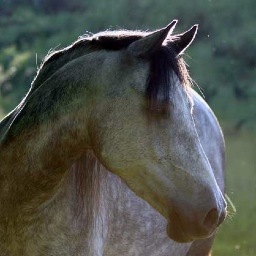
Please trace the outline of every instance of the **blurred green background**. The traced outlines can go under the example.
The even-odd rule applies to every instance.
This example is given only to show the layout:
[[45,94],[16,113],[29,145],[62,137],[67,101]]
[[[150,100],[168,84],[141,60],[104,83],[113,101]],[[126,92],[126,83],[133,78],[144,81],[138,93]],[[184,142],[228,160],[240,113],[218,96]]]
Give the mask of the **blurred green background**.
[[235,1],[229,0],[181,0],[177,1],[167,0],[73,0],[0,0],[0,118],[10,111],[25,95],[40,63],[49,50],[66,46],[86,32],[97,32],[102,30],[123,28],[130,29],[155,29],[164,26],[176,17],[179,21],[176,32],[182,32],[194,24],[199,23],[199,32],[194,43],[184,56],[190,67],[190,73],[197,84],[201,87],[206,99],[218,117],[223,128],[226,139],[227,151],[227,192],[237,209],[237,213],[227,219],[226,223],[220,228],[214,247],[213,256],[231,255],[248,256],[256,256],[256,236],[254,230],[256,226],[256,84],[256,0]]

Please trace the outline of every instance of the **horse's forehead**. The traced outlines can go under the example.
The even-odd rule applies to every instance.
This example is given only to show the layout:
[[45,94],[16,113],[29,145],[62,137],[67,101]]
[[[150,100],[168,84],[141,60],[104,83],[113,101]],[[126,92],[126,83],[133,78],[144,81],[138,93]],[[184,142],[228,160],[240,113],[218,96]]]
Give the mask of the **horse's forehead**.
[[[119,92],[118,88],[128,88],[135,89],[135,92],[138,92],[145,97],[145,92],[150,72],[150,61],[139,58],[132,58],[125,50],[111,51],[103,49],[98,51],[93,52],[93,58],[98,58],[104,62],[102,66],[104,72],[100,74],[96,72],[96,76],[100,76],[102,80],[102,83],[107,84],[111,83],[116,94]],[[191,109],[193,105],[192,99],[190,98],[185,86],[183,86],[177,75],[172,71],[171,79],[174,84],[169,90],[171,90],[170,95],[170,103],[171,112],[170,110],[171,115],[170,119],[175,119],[175,115],[178,114],[178,118],[180,119],[191,114]],[[95,67],[96,71],[98,67],[96,62]],[[87,63],[90,65],[92,63]],[[185,122],[187,120],[182,120]],[[161,74],[157,75],[160,76]]]

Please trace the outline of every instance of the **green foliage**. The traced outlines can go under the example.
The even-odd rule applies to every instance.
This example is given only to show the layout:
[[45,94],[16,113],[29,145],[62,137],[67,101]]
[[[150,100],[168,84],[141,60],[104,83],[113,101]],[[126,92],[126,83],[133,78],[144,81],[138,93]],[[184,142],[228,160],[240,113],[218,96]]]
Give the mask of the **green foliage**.
[[0,91],[2,92],[0,105],[6,113],[20,100],[28,89],[36,71],[36,67],[47,53],[51,49],[68,45],[80,35],[88,31],[95,32],[109,28],[146,29],[153,29],[161,27],[175,18],[180,19],[176,30],[181,33],[191,25],[199,23],[199,31],[196,41],[188,51],[185,57],[191,68],[192,77],[203,89],[204,95],[219,117],[232,123],[235,128],[244,126],[256,128],[256,112],[255,103],[256,93],[255,72],[256,64],[255,53],[256,45],[254,12],[256,8],[256,2],[252,0],[238,1],[224,0],[220,1],[204,0],[185,1],[151,0],[111,0],[107,1],[101,0],[76,0],[72,1],[48,0],[0,0],[0,27],[4,28],[0,41]]

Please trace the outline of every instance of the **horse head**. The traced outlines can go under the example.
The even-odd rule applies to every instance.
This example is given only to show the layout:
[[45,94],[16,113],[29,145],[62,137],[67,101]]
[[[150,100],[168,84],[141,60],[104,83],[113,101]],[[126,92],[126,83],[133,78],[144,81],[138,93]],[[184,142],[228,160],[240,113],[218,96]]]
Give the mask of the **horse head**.
[[99,159],[107,169],[121,177],[134,192],[145,200],[168,220],[168,233],[171,238],[182,243],[210,236],[224,219],[226,214],[226,204],[222,194],[216,182],[212,169],[201,145],[193,119],[193,102],[188,93],[188,75],[181,55],[193,40],[197,31],[197,25],[184,33],[176,36],[171,36],[171,32],[176,24],[176,20],[166,27],[153,33],[148,33],[131,43],[125,48],[118,51],[101,51],[102,60],[98,66],[98,74],[93,84],[105,90],[99,89],[101,93],[95,97],[94,106],[90,116],[89,132],[93,149]]
[[[184,33],[172,36],[172,32],[177,22],[176,20],[164,28],[154,32],[124,31],[109,31],[82,38],[70,46],[49,56],[41,67],[27,96],[15,110],[12,118],[7,117],[4,122],[9,127],[2,140],[2,147],[22,136],[22,141],[26,141],[23,155],[30,155],[23,162],[36,161],[38,166],[50,174],[54,170],[63,170],[85,150],[90,149],[107,169],[118,176],[140,197],[146,201],[169,221],[167,231],[171,239],[181,242],[186,242],[211,236],[226,216],[226,203],[215,179],[213,171],[200,142],[193,118],[193,101],[189,93],[189,76],[181,56],[184,51],[192,42],[197,31],[197,25]],[[21,151],[16,142],[17,154]]]

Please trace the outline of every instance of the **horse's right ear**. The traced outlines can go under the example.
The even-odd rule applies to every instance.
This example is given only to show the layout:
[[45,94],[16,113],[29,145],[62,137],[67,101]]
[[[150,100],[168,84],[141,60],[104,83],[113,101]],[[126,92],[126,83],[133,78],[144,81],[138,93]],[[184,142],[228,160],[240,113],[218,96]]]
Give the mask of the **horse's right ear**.
[[151,55],[157,50],[161,47],[165,39],[167,38],[168,34],[171,34],[175,27],[178,21],[177,20],[173,20],[172,22],[165,27],[150,34],[130,44],[127,49],[129,53],[136,57],[147,57]]
[[169,41],[167,44],[172,46],[175,50],[177,54],[177,55],[181,55],[189,46],[193,41],[197,33],[198,29],[198,25],[197,24],[193,26],[190,29],[185,32],[181,34],[175,35],[176,37],[177,35],[177,39],[173,41]]

